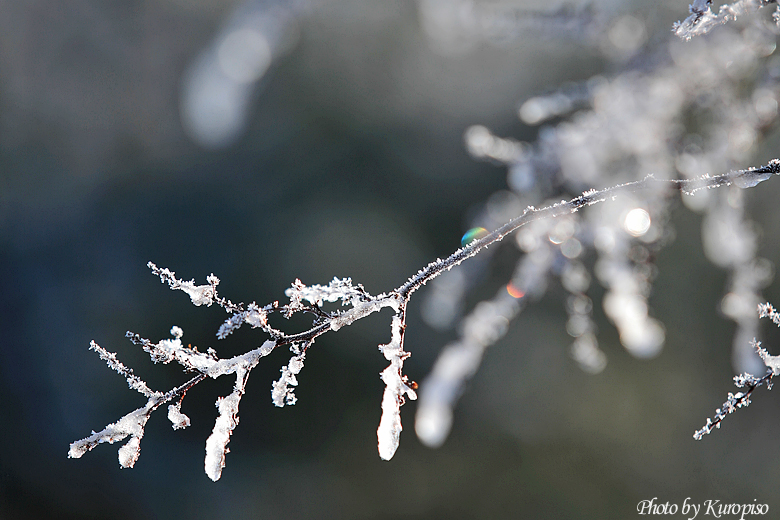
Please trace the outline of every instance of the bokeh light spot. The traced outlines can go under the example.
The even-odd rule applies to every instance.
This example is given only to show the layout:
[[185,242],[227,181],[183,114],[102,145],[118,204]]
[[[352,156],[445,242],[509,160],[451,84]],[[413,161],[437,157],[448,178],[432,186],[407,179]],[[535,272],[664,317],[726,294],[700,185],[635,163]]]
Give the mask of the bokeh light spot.
[[641,208],[635,208],[628,212],[624,220],[624,228],[629,234],[635,237],[642,236],[648,232],[651,224],[651,219],[649,213],[645,210]]
[[519,299],[525,296],[525,293],[511,283],[509,283],[506,287],[508,294],[514,298]]

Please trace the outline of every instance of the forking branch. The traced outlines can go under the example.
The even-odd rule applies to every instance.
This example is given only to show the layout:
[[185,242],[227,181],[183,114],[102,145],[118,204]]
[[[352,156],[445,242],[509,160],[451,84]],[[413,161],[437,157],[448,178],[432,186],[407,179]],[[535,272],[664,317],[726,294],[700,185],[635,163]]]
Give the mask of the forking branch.
[[[152,390],[118,359],[93,341],[91,346],[110,367],[125,377],[130,387],[147,397],[147,403],[97,432],[70,445],[69,457],[78,459],[100,443],[113,443],[131,437],[118,452],[121,467],[133,467],[140,454],[140,443],[146,423],[152,412],[164,404],[170,403],[168,416],[175,430],[189,426],[190,419],[181,412],[182,401],[187,392],[204,379],[236,374],[236,380],[232,394],[217,399],[218,417],[206,444],[205,472],[213,481],[219,480],[224,465],[230,436],[238,423],[238,407],[251,371],[261,359],[280,346],[289,346],[293,356],[272,388],[272,401],[278,406],[295,404],[294,389],[307,352],[317,338],[329,331],[335,331],[386,307],[394,309],[390,342],[379,347],[390,364],[380,375],[386,386],[382,402],[382,415],[377,433],[380,458],[390,460],[397,449],[401,431],[400,409],[406,398],[415,399],[417,386],[403,374],[403,362],[411,355],[403,349],[407,306],[412,294],[426,283],[525,225],[535,221],[558,218],[627,193],[651,188],[693,194],[699,190],[734,185],[740,188],[752,187],[780,173],[780,159],[774,159],[764,166],[735,171],[712,177],[708,175],[686,180],[665,180],[652,177],[599,190],[590,190],[573,199],[541,208],[528,207],[522,214],[482,237],[469,243],[449,256],[430,263],[393,291],[372,296],[360,285],[353,285],[351,279],[334,279],[326,286],[317,285],[307,286],[297,279],[286,292],[290,302],[282,306],[277,301],[261,307],[255,303],[236,304],[218,295],[219,279],[213,275],[207,276],[207,284],[198,286],[194,282],[178,279],[172,271],[149,263],[152,272],[172,289],[185,291],[195,306],[218,304],[230,315],[216,334],[221,340],[246,323],[253,328],[259,328],[271,337],[259,347],[229,359],[220,359],[212,348],[203,353],[182,344],[183,330],[174,326],[171,330],[172,339],[164,339],[156,343],[128,331],[127,337],[146,351],[154,362],[169,363],[174,360],[195,375],[187,382],[164,393]],[[288,318],[299,311],[314,316],[311,329],[293,334],[287,334],[269,325],[268,314],[279,313]],[[349,309],[328,311],[323,308],[324,302],[339,302]]]

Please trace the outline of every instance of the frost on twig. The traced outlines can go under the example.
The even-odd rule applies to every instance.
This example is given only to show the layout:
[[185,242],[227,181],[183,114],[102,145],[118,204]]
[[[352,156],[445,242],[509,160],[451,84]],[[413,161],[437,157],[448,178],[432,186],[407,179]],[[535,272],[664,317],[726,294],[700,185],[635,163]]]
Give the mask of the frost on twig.
[[[155,398],[162,397],[163,393],[152,391],[145,382],[135,375],[131,369],[127,367],[118,360],[115,353],[112,353],[99,346],[95,341],[90,341],[90,349],[98,352],[100,358],[107,362],[109,367],[125,377],[130,388],[135,390],[150,399]],[[172,331],[181,329],[174,327]]]
[[307,286],[297,279],[295,281],[292,287],[286,290],[285,294],[290,298],[291,302],[288,307],[291,311],[303,309],[303,302],[307,301],[311,304],[321,307],[324,302],[334,302],[341,300],[343,306],[350,305],[355,306],[360,302],[367,301],[371,299],[361,284],[353,287],[351,278],[346,278],[340,279],[335,277],[327,286],[316,284],[311,286]]
[[[162,269],[149,262],[151,271],[172,289],[184,291],[196,306],[217,304],[231,314],[218,331],[217,336],[221,340],[246,322],[254,328],[260,328],[271,336],[263,345],[244,354],[227,359],[220,359],[213,348],[202,353],[195,347],[185,347],[182,342],[183,331],[174,325],[171,330],[172,337],[155,343],[130,331],[125,336],[149,354],[153,362],[167,364],[175,361],[195,376],[184,384],[165,393],[152,390],[114,355],[92,341],[91,346],[110,367],[125,377],[130,387],[148,398],[146,405],[130,413],[91,436],[71,444],[68,457],[78,458],[102,442],[112,443],[132,437],[118,452],[121,467],[133,467],[140,454],[140,441],[151,413],[166,402],[177,401],[168,406],[168,418],[175,430],[190,426],[190,420],[181,410],[182,401],[187,391],[204,379],[236,374],[236,380],[232,394],[217,400],[218,415],[212,432],[206,442],[205,472],[213,480],[219,480],[224,466],[231,434],[239,422],[238,407],[250,372],[260,360],[280,345],[289,345],[295,355],[282,370],[282,377],[272,386],[272,400],[276,406],[295,405],[296,399],[293,390],[298,383],[296,376],[302,368],[306,350],[313,344],[316,337],[330,330],[336,330],[385,307],[391,307],[399,313],[401,299],[397,292],[370,296],[361,285],[353,286],[349,278],[335,279],[327,286],[307,286],[298,280],[286,291],[291,303],[281,306],[276,302],[265,306],[237,304],[219,296],[217,292],[218,278],[213,275],[207,277],[207,284],[198,286],[194,281],[183,281],[167,268]],[[287,318],[300,311],[315,316],[312,328],[299,334],[287,335],[268,325],[267,315],[277,311]],[[400,375],[402,359],[409,355],[395,342],[396,335],[386,355]],[[395,390],[401,401],[404,391],[411,397],[415,393],[406,386],[406,377],[402,377],[400,385],[386,370],[385,382]],[[321,308],[323,303],[339,301],[351,309],[327,312]],[[396,442],[400,427],[400,418],[388,412],[393,427],[397,421]]]
[[151,413],[165,398],[165,394],[151,390],[145,382],[133,374],[132,370],[120,362],[114,353],[109,352],[92,341],[89,349],[96,351],[109,367],[125,377],[130,388],[135,390],[148,398],[146,405],[129,413],[116,422],[108,425],[99,432],[93,432],[91,436],[71,444],[69,452],[69,458],[79,458],[88,451],[101,443],[107,442],[112,444],[131,436],[130,440],[119,450],[119,465],[124,468],[133,467],[140,454],[140,441],[143,436],[146,423]]
[[151,269],[152,273],[160,278],[162,283],[167,283],[172,290],[180,290],[189,295],[193,304],[197,306],[205,305],[210,307],[214,302],[233,315],[220,326],[217,334],[218,339],[224,339],[246,322],[253,328],[260,328],[274,339],[283,336],[281,332],[269,326],[267,319],[268,313],[274,308],[273,303],[262,308],[253,302],[246,306],[242,303],[236,304],[229,300],[219,296],[217,289],[220,280],[212,274],[207,277],[207,285],[196,286],[194,280],[186,281],[176,278],[175,273],[166,268],[160,268],[152,262],[148,262],[147,266]]
[[[767,5],[776,3],[776,0],[740,0],[721,6],[717,15],[711,11],[712,0],[695,0],[689,7],[690,15],[681,22],[676,22],[673,27],[673,32],[679,37],[687,41],[696,36],[704,35],[714,28],[741,17],[754,12]],[[772,17],[778,22],[778,10]]]
[[[752,187],[780,172],[780,160],[774,159],[765,166],[734,171],[718,176],[679,180],[664,180],[651,177],[599,190],[588,190],[578,197],[539,208],[529,207],[517,217],[457,250],[450,256],[430,263],[393,291],[372,296],[359,285],[353,286],[351,280],[334,278],[328,286],[307,286],[297,279],[286,293],[291,303],[280,306],[277,301],[265,306],[236,304],[219,296],[216,289],[218,279],[210,274],[208,284],[199,286],[177,279],[172,271],[149,264],[153,272],[172,288],[186,292],[196,306],[217,304],[231,314],[217,334],[222,338],[246,322],[272,336],[259,347],[232,358],[220,359],[211,347],[204,353],[182,343],[183,330],[175,325],[171,330],[172,338],[154,343],[130,331],[125,335],[150,355],[153,362],[166,364],[175,361],[193,375],[189,381],[164,393],[152,390],[114,355],[93,342],[91,346],[110,367],[125,377],[129,386],[148,398],[146,404],[89,436],[71,444],[68,457],[79,458],[100,443],[112,443],[132,437],[118,452],[121,467],[132,467],[138,459],[145,426],[152,412],[168,402],[168,417],[174,429],[189,427],[190,420],[181,410],[182,400],[189,390],[204,379],[237,374],[232,394],[217,400],[218,415],[212,433],[206,441],[205,471],[212,480],[219,479],[225,463],[230,437],[238,422],[238,408],[249,374],[261,358],[271,353],[277,346],[289,345],[294,355],[282,370],[282,377],[272,385],[272,400],[276,406],[292,405],[297,401],[293,391],[307,351],[317,337],[329,331],[336,331],[386,307],[393,308],[390,343],[378,347],[390,364],[381,374],[385,387],[382,402],[382,415],[377,432],[379,455],[389,461],[397,449],[402,429],[400,410],[406,399],[417,399],[417,385],[403,374],[403,362],[411,355],[404,350],[405,315],[407,302],[417,289],[520,228],[530,224],[570,216],[585,208],[635,191],[649,189],[669,189],[687,193],[734,184],[743,188]],[[426,442],[431,445],[440,444],[449,429],[450,420],[441,421],[441,417],[448,416],[464,382],[477,370],[484,349],[503,335],[509,322],[525,305],[524,296],[538,294],[547,268],[533,258],[539,253],[550,261],[552,255],[534,252],[519,268],[507,289],[509,297],[502,293],[492,303],[478,306],[471,321],[467,321],[462,342],[442,359],[450,361],[434,369],[427,395],[418,412],[418,434],[425,440],[420,428],[429,428]],[[294,334],[286,334],[268,325],[267,315],[276,311],[288,318],[299,311],[314,316],[311,329]],[[565,286],[580,303],[573,306],[572,317],[587,321],[588,307],[582,293],[586,286],[574,276]],[[576,357],[594,370],[600,364],[598,348],[591,344],[588,351],[578,350]],[[780,316],[768,305],[761,312],[780,324]],[[325,311],[323,303],[340,301],[345,309]],[[765,354],[766,365],[780,369],[780,362]],[[587,339],[588,327],[579,327],[582,336]],[[743,398],[741,394],[733,398],[736,407]],[[575,272],[577,266],[573,263],[568,270]]]
[[102,430],[71,444],[69,452],[69,458],[79,458],[102,442],[112,443],[131,437],[118,453],[120,466],[124,468],[133,467],[140,454],[140,442],[144,434],[144,428],[152,412],[162,405],[175,399],[179,400],[168,407],[168,417],[174,429],[181,429],[190,425],[190,418],[181,412],[182,400],[189,389],[207,377],[215,378],[232,373],[237,373],[237,381],[232,395],[217,401],[220,414],[215,424],[214,431],[207,441],[206,472],[211,479],[217,480],[221,474],[230,434],[238,421],[237,413],[239,400],[243,393],[248,375],[260,358],[270,353],[276,345],[274,341],[268,340],[260,347],[242,355],[227,359],[219,359],[211,348],[206,354],[199,353],[196,349],[184,347],[180,341],[184,331],[175,326],[170,330],[173,338],[162,340],[156,344],[129,331],[126,336],[134,343],[142,346],[154,362],[168,363],[175,360],[189,371],[199,373],[186,383],[165,393],[151,390],[148,385],[117,359],[115,354],[108,352],[93,341],[91,346],[110,367],[125,377],[129,386],[148,398],[146,405],[131,412]]
[[197,306],[205,305],[209,306],[213,304],[217,297],[217,290],[216,288],[220,281],[217,277],[212,274],[207,277],[207,285],[196,286],[194,280],[186,281],[175,278],[175,273],[166,268],[159,269],[154,263],[150,262],[147,265],[155,275],[159,276],[162,283],[167,283],[172,290],[180,290],[189,295],[193,304]]
[[[770,391],[772,387],[771,379],[775,376],[780,375],[780,356],[772,356],[762,347],[759,341],[753,339],[750,344],[763,361],[767,368],[766,372],[761,378],[748,373],[744,373],[733,378],[736,387],[746,389],[746,391],[733,394],[729,392],[727,400],[721,407],[717,409],[713,419],[708,418],[704,427],[694,433],[693,438],[700,441],[703,436],[710,433],[715,429],[719,429],[724,418],[741,407],[747,407],[750,403],[750,397],[754,390],[765,383]],[[758,304],[759,318],[768,317],[780,327],[780,314],[768,303]]]
[[769,317],[776,325],[780,326],[780,313],[777,312],[772,305],[768,303],[758,305],[759,318]]
[[382,400],[382,415],[377,432],[379,456],[384,460],[390,460],[398,448],[402,427],[400,415],[400,408],[405,402],[404,394],[414,401],[417,397],[415,390],[417,386],[415,382],[410,382],[403,372],[403,363],[411,354],[403,350],[403,342],[405,327],[405,308],[401,308],[393,317],[391,327],[392,334],[391,341],[387,344],[378,347],[390,364],[381,374],[381,379],[386,384]]
[[124,468],[133,467],[140,454],[140,441],[143,436],[146,423],[152,411],[156,408],[158,399],[150,398],[146,405],[129,413],[116,422],[108,425],[99,432],[93,432],[91,436],[75,442],[70,445],[69,458],[79,458],[99,444],[104,442],[113,443],[124,439],[129,436],[133,436],[118,452],[120,466]]

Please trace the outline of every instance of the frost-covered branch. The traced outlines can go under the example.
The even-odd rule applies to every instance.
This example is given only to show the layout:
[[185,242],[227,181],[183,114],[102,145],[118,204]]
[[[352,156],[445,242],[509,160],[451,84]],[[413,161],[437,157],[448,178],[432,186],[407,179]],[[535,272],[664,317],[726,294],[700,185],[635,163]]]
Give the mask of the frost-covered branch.
[[[757,377],[747,372],[733,377],[734,383],[737,388],[745,388],[746,392],[729,393],[727,400],[720,408],[716,409],[715,415],[713,419],[708,418],[704,427],[693,434],[694,439],[701,440],[703,436],[710,433],[715,429],[719,429],[725,417],[742,407],[747,407],[750,403],[750,397],[754,390],[765,383],[769,391],[772,387],[772,378],[780,374],[780,356],[772,356],[765,349],[761,347],[761,343],[754,338],[750,343],[767,367],[766,373],[761,377]],[[758,304],[758,313],[761,318],[768,317],[780,327],[780,314],[768,303]]]
[[125,377],[130,388],[135,390],[150,399],[163,397],[163,393],[152,391],[145,382],[138,377],[134,375],[133,370],[127,367],[118,360],[115,353],[109,352],[93,341],[90,344],[90,349],[97,352],[102,360],[106,361],[107,365],[112,369]]
[[[178,403],[169,406],[168,416],[174,429],[182,429],[190,424],[189,418],[181,412],[181,402],[189,389],[208,377],[214,378],[234,373],[238,374],[234,391],[229,397],[218,400],[220,415],[215,426],[214,432],[207,442],[206,473],[215,481],[219,478],[230,433],[237,422],[237,409],[249,372],[256,365],[260,358],[270,353],[276,344],[270,339],[260,347],[242,355],[227,359],[219,359],[211,348],[207,354],[198,353],[197,349],[184,347],[180,341],[184,331],[175,326],[171,329],[172,339],[165,339],[155,344],[129,331],[126,336],[134,343],[141,345],[155,363],[176,361],[190,371],[199,373],[186,383],[165,393],[153,391],[128,368],[118,361],[115,355],[92,342],[91,348],[97,351],[112,369],[125,376],[130,387],[149,397],[146,405],[126,415],[116,422],[84,439],[71,444],[69,454],[70,458],[79,458],[99,444],[104,442],[113,443],[130,436],[130,440],[119,450],[120,467],[133,467],[140,454],[140,442],[144,434],[144,427],[152,412],[164,404],[178,398]],[[217,455],[215,445],[222,450],[222,455]]]
[[[99,432],[94,432],[88,437],[72,443],[69,450],[68,458],[79,458],[99,444],[106,442],[112,444],[129,436],[133,436],[124,446],[119,449],[119,463],[122,468],[133,467],[140,454],[140,441],[144,433],[144,427],[152,412],[160,406],[177,398],[182,399],[188,390],[207,377],[203,374],[199,374],[180,386],[164,394],[156,392],[150,397],[145,406],[137,409],[120,418],[117,422],[109,424]],[[189,423],[189,419],[180,412],[180,403],[174,406],[174,413],[169,413],[174,429],[186,427]]]
[[[254,328],[260,328],[272,337],[259,347],[242,355],[221,360],[210,347],[204,354],[195,347],[185,347],[182,343],[183,330],[175,325],[171,330],[172,339],[164,339],[155,343],[131,331],[126,334],[131,342],[142,347],[154,362],[166,364],[174,361],[197,375],[183,385],[165,393],[153,391],[112,353],[92,342],[91,346],[110,367],[125,377],[130,387],[138,391],[148,398],[146,405],[130,413],[91,436],[71,444],[69,457],[78,458],[102,442],[114,443],[131,435],[130,441],[118,451],[121,467],[133,467],[140,454],[140,444],[146,423],[152,413],[163,404],[178,399],[176,403],[169,406],[168,416],[175,430],[189,426],[190,419],[181,412],[182,401],[187,391],[204,379],[236,374],[236,380],[232,394],[217,400],[218,415],[212,433],[206,442],[205,471],[212,480],[219,480],[224,463],[230,436],[238,423],[238,406],[251,371],[261,358],[271,353],[277,346],[288,345],[294,354],[288,365],[282,368],[282,377],[272,386],[272,400],[276,406],[293,405],[296,400],[293,390],[307,350],[318,336],[330,330],[336,330],[385,307],[392,307],[399,316],[403,316],[399,296],[395,293],[371,296],[360,285],[353,286],[350,279],[335,279],[327,286],[306,286],[297,279],[286,293],[291,303],[281,306],[276,301],[266,306],[235,304],[217,294],[218,277],[207,276],[207,284],[198,286],[192,281],[179,280],[168,268],[161,269],[149,262],[151,271],[172,289],[186,292],[196,306],[217,304],[232,314],[219,329],[217,336],[222,339],[246,322]],[[397,393],[397,406],[403,403],[403,392],[413,398],[414,393],[402,372],[402,360],[409,356],[402,349],[399,333],[394,326],[393,341],[386,347],[386,354],[401,383],[392,378],[393,370],[388,369],[383,376],[389,389]],[[314,315],[314,323],[311,329],[298,334],[288,335],[268,325],[267,315],[276,311],[288,318],[298,311]],[[389,425],[390,437],[400,435],[400,419],[396,408],[383,406],[386,412],[382,422]],[[340,301],[351,309],[326,312],[322,309],[323,303]],[[380,453],[388,453],[384,440],[380,445]]]
[[[708,418],[705,425],[702,429],[695,431],[693,437],[697,440],[701,440],[703,436],[710,433],[715,429],[719,429],[724,418],[728,415],[734,412],[739,408],[746,407],[750,404],[750,397],[754,390],[765,383],[769,390],[772,386],[771,379],[774,375],[773,370],[769,369],[764,376],[759,378],[746,373],[740,375],[734,376],[734,381],[736,388],[745,388],[746,392],[728,393],[727,401],[720,408],[716,409],[715,415],[713,419]],[[760,343],[754,343],[757,349],[760,349]]]
[[[235,374],[236,380],[232,393],[217,400],[218,415],[212,433],[206,442],[205,472],[213,480],[220,479],[230,437],[238,422],[238,407],[251,371],[261,359],[280,346],[288,346],[293,355],[288,364],[281,369],[282,375],[272,386],[272,400],[276,406],[295,405],[294,388],[308,350],[319,336],[329,331],[336,331],[386,307],[394,309],[390,342],[378,347],[390,364],[380,375],[386,386],[382,402],[382,415],[377,432],[379,456],[388,461],[397,449],[402,429],[400,409],[406,398],[416,399],[416,384],[403,375],[403,362],[411,355],[404,348],[407,302],[417,289],[521,227],[536,222],[564,217],[587,207],[638,191],[663,189],[691,194],[703,189],[734,185],[743,188],[752,187],[780,172],[780,160],[774,159],[764,166],[734,171],[721,175],[678,180],[664,180],[651,177],[599,190],[589,190],[577,197],[541,208],[528,207],[521,215],[459,249],[449,256],[431,263],[393,291],[372,296],[360,285],[355,286],[349,278],[332,280],[327,286],[316,285],[308,286],[297,279],[286,292],[290,302],[284,306],[274,302],[265,306],[237,304],[219,296],[217,290],[219,279],[211,274],[205,286],[178,279],[172,271],[149,262],[151,271],[172,289],[184,291],[196,306],[217,304],[231,315],[218,330],[217,337],[222,339],[245,323],[271,336],[261,346],[241,355],[222,360],[211,347],[204,353],[182,344],[183,331],[174,325],[171,330],[172,339],[164,339],[154,343],[131,331],[125,335],[149,354],[153,362],[166,364],[174,361],[196,375],[184,384],[165,393],[152,390],[114,355],[93,342],[91,346],[110,367],[126,378],[129,386],[147,397],[147,403],[96,433],[70,445],[69,457],[78,458],[102,442],[112,443],[132,437],[118,452],[121,467],[133,467],[140,454],[140,444],[146,423],[153,412],[163,404],[176,400],[167,410],[174,430],[190,425],[190,419],[181,412],[182,401],[187,391],[205,379]],[[469,362],[459,369],[452,370],[462,355],[454,349],[447,369],[435,368],[433,374],[446,374],[447,383],[431,383],[431,392],[444,397],[446,407],[434,412],[441,414],[458,395],[463,381],[472,375],[484,348],[498,339],[495,326],[481,327],[476,320],[466,345],[475,344],[480,348],[461,350],[468,357],[477,356],[477,363]],[[276,311],[287,318],[300,311],[314,316],[311,329],[290,335],[269,326],[267,317]],[[529,271],[520,271],[517,291],[531,291],[528,280]],[[506,322],[519,308],[515,300],[509,299],[512,304],[500,313],[500,319]],[[735,406],[742,406],[752,389],[729,400]],[[780,316],[769,306],[761,312],[780,323]],[[339,302],[347,309],[325,310],[324,304]],[[430,423],[423,418],[418,433]],[[765,360],[770,367],[775,359],[767,355]]]

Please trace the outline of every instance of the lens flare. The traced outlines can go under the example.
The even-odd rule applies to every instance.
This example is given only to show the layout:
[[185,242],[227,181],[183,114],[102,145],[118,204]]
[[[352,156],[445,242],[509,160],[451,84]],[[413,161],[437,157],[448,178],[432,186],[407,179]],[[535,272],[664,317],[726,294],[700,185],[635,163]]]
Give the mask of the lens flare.
[[488,231],[482,227],[475,227],[466,232],[463,236],[461,240],[462,247],[464,247],[473,241],[481,238],[487,235]]
[[508,294],[514,298],[519,299],[523,297],[524,297],[525,293],[511,283],[509,283],[506,287]]

